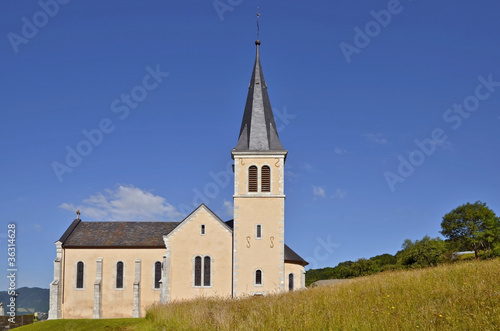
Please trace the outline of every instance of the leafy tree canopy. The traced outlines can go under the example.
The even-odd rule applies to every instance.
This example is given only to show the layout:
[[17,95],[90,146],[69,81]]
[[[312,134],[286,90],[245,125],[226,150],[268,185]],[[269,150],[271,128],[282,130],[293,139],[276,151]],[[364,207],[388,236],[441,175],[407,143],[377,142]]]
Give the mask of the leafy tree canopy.
[[441,225],[442,230],[440,233],[458,246],[465,247],[474,250],[476,258],[478,257],[478,251],[481,249],[489,251],[494,247],[494,245],[500,242],[500,220],[491,209],[488,208],[485,203],[478,201],[473,204],[469,203],[464,204],[456,208],[444,215]]
[[409,238],[405,240],[402,246],[402,251],[398,252],[398,263],[408,267],[420,267],[436,265],[442,261],[443,255],[447,248],[445,242],[439,238],[431,238],[427,235],[420,240],[411,241]]

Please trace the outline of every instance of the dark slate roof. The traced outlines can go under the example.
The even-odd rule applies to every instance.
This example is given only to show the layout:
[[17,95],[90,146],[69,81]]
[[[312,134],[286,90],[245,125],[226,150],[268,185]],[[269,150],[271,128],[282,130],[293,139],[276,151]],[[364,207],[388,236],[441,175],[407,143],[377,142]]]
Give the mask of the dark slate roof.
[[163,236],[171,232],[180,222],[83,222],[78,219],[73,222],[60,239],[64,248],[77,247],[106,247],[110,248],[117,247],[164,248]]
[[[308,265],[308,263],[288,246],[285,243],[285,247],[284,258],[285,262],[294,263],[299,264],[304,266]],[[225,222],[231,229],[233,229],[234,221],[235,220],[230,220]]]
[[285,244],[285,249],[284,258],[285,262],[300,264],[304,266],[308,265],[309,263],[307,262],[301,257],[296,253],[289,247]]
[[257,49],[256,52],[256,58],[252,74],[240,132],[238,142],[233,151],[284,151],[283,147],[279,139],[269,98],[266,85],[261,67],[259,50],[260,40],[255,41]]
[[79,218],[76,218],[64,233],[59,240],[60,242],[64,243],[81,221]]

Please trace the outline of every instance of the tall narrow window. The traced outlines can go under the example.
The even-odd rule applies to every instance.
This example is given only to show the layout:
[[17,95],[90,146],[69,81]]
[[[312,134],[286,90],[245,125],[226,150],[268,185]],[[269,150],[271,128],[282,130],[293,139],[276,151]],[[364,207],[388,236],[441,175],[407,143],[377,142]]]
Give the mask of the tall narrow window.
[[262,271],[260,270],[256,270],[255,273],[255,285],[262,285]]
[[249,167],[248,174],[248,191],[251,192],[257,192],[258,188],[257,181],[257,174],[258,170],[256,166],[254,165],[253,165]]
[[84,287],[83,286],[84,282],[83,283],[84,277],[84,264],[81,260],[77,263],[76,288],[80,289]]
[[155,289],[159,289],[160,288],[161,272],[161,262],[155,262],[154,269],[154,287]]
[[201,235],[205,235],[206,231],[206,227],[203,223],[203,225],[201,225],[200,233]]
[[294,274],[292,273],[290,273],[288,277],[288,287],[289,291],[293,291],[294,287]]
[[202,261],[202,260],[200,256],[198,256],[195,258],[194,275],[194,286],[201,286],[201,273],[202,265],[201,267]]
[[211,280],[211,256],[196,256],[194,263],[194,287],[208,287],[212,285]]
[[270,167],[266,165],[262,167],[261,172],[261,191],[264,192],[270,192],[271,188],[270,182]]
[[261,224],[257,224],[256,227],[256,239],[262,239],[262,226]]
[[211,284],[211,259],[209,256],[205,256],[207,257],[204,257],[204,274],[203,285],[206,286],[210,286]]
[[116,263],[116,288],[123,288],[123,261],[122,263],[121,261]]

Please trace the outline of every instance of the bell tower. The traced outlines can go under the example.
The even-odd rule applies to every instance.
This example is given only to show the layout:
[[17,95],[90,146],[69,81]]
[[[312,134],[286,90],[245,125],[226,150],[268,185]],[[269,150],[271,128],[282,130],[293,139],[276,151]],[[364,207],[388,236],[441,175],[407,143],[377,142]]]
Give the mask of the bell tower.
[[238,141],[232,152],[234,163],[235,186],[234,190],[233,257],[233,297],[248,295],[262,295],[284,291],[284,205],[285,201],[284,186],[284,166],[287,153],[280,142],[260,62],[260,41],[256,40],[256,57],[250,83]]

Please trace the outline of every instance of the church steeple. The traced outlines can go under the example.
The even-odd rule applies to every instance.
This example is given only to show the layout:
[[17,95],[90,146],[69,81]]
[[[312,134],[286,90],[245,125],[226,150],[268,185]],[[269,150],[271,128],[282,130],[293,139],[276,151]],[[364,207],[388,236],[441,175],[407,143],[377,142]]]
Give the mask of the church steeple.
[[284,166],[287,153],[280,142],[261,66],[259,50],[260,41],[256,40],[256,56],[237,145],[231,152],[234,162],[234,190],[233,251],[233,297],[280,292],[285,290],[284,210],[285,196],[284,190],[285,176]]
[[270,101],[269,98],[266,85],[261,67],[259,50],[260,40],[256,40],[256,57],[248,92],[243,118],[238,141],[234,151],[285,151],[279,139]]

